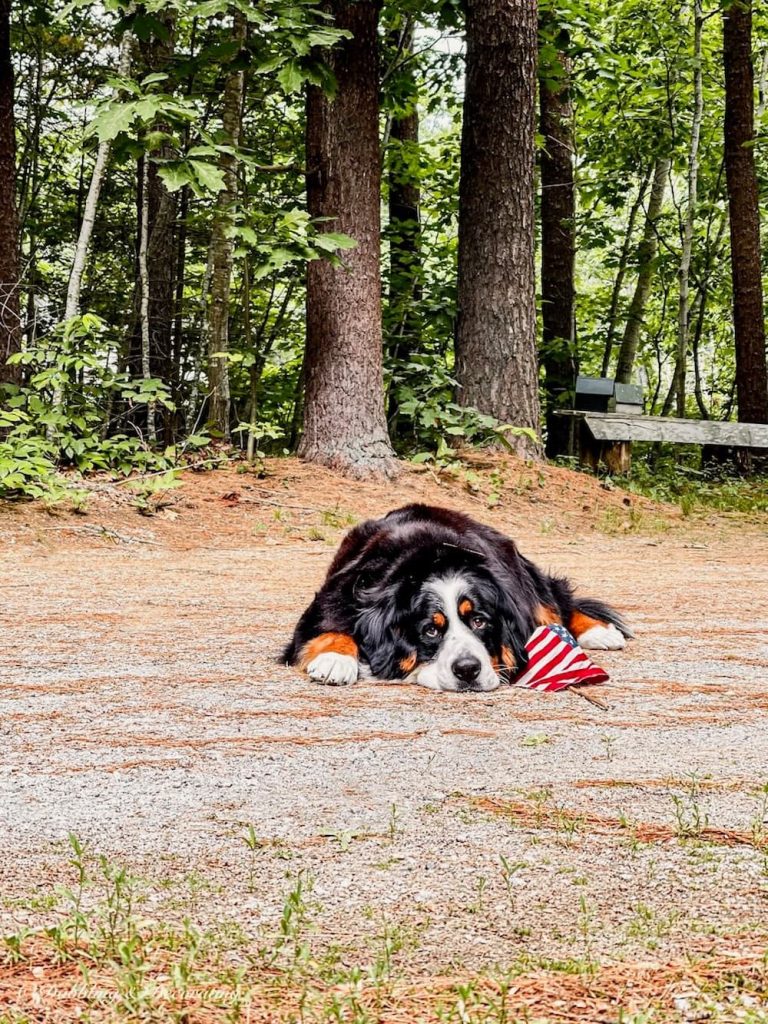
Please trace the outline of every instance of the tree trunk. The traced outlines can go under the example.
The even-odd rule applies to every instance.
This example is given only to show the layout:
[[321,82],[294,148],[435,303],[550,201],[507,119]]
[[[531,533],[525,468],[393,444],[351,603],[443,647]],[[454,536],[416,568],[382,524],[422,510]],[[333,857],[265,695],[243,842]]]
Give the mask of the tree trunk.
[[[175,260],[177,250],[175,232],[177,221],[176,194],[169,192],[159,175],[157,162],[174,158],[174,147],[168,142],[163,142],[160,147],[145,157],[148,163],[146,180],[148,221],[147,266],[149,279],[150,376],[169,383],[173,373],[172,332],[174,317],[176,265]],[[174,53],[176,21],[175,12],[155,15],[164,27],[162,38],[154,35],[140,42],[142,61],[147,73],[164,72]],[[143,376],[141,318],[135,314],[135,327],[130,338],[129,369],[133,376]],[[140,160],[138,170],[138,197],[139,215],[144,204],[143,187],[143,168]],[[164,440],[171,441],[172,413],[163,409]],[[151,127],[155,132],[169,132],[169,125],[158,122]],[[141,284],[137,280],[137,295],[141,296]],[[135,301],[134,308],[138,312],[140,303]]]
[[601,376],[608,377],[615,339],[619,304],[626,274],[628,261],[638,213],[644,201],[646,192],[650,182],[653,168],[649,167],[640,183],[637,195],[631,206],[625,234],[620,254],[619,261],[612,291],[607,320],[605,345],[602,364]]
[[299,448],[300,457],[358,476],[395,473],[395,463],[388,437],[384,408],[379,257],[380,241],[380,175],[378,78],[378,0],[333,0],[330,7],[336,26],[353,34],[326,54],[338,87],[332,100],[314,85],[307,89],[307,200],[312,218],[326,218],[321,229],[343,232],[355,239],[357,247],[344,254],[343,266],[334,266],[327,260],[310,261],[307,271],[306,393],[303,434]]
[[[456,370],[459,402],[505,422],[539,433],[539,413],[534,252],[534,156],[537,43],[537,0],[466,0],[466,75],[459,192],[458,309],[456,340]],[[513,440],[522,455],[540,455],[540,444],[523,435]]]
[[670,160],[665,157],[658,157],[655,163],[651,190],[642,238],[638,246],[637,255],[639,270],[635,289],[628,311],[626,324],[618,357],[615,379],[618,383],[630,384],[639,344],[645,309],[650,292],[658,243],[657,224],[662,212],[666,184],[670,168]]
[[[713,263],[718,258],[727,220],[725,213],[720,211],[719,207],[713,205],[708,220],[706,236],[704,261],[693,306],[696,316],[694,333],[692,339],[692,349],[694,369],[694,396],[702,419],[709,419],[711,415],[704,401],[700,356],[701,343],[713,269]],[[711,240],[712,223],[717,214],[719,221],[714,241]],[[724,161],[718,176],[714,197],[718,196]]]
[[20,384],[22,377],[20,366],[7,364],[7,359],[21,350],[19,227],[15,193],[16,157],[14,106],[14,78],[10,44],[10,26],[11,0],[0,0],[0,180],[4,183],[0,188],[0,383]]
[[575,203],[573,161],[573,111],[570,92],[570,60],[565,51],[567,36],[564,47],[557,55],[556,75],[540,79],[540,128],[544,141],[540,156],[541,178],[541,281],[543,330],[542,343],[542,361],[545,373],[546,415],[547,434],[546,453],[550,458],[569,453],[571,449],[572,420],[555,414],[571,406],[577,368],[575,346],[574,270],[575,252]]
[[673,397],[676,396],[676,411],[678,417],[685,417],[686,379],[687,357],[690,329],[690,314],[689,281],[694,227],[698,195],[698,156],[703,109],[702,40],[704,19],[701,0],[693,0],[694,24],[693,76],[694,104],[688,162],[686,212],[683,225],[681,260],[678,274],[679,282],[678,320],[676,359],[671,391],[665,404],[665,416],[671,411]]
[[[65,315],[66,320],[79,315],[82,281],[89,246],[94,226],[101,188],[105,177],[111,146],[110,140],[99,144],[84,209],[66,296]],[[117,74],[119,78],[127,78],[130,72],[133,43],[132,32],[126,31],[122,38],[118,63]],[[114,90],[113,97],[117,97],[120,91]]]
[[758,190],[754,164],[753,73],[751,54],[751,0],[728,5],[723,14],[725,86],[725,159],[730,227],[738,419],[743,422],[768,423],[768,376],[766,372],[765,333],[762,287]]
[[[404,109],[392,114],[389,141],[388,166],[390,270],[389,291],[389,357],[393,364],[406,358],[419,347],[419,318],[416,307],[421,298],[422,287],[419,158],[419,116],[416,101],[416,85],[412,64],[408,64],[399,73],[407,79]],[[412,54],[414,33],[412,21],[407,21],[395,40],[398,53],[406,59]],[[393,388],[389,395],[387,417],[393,437],[398,427],[398,406]]]
[[[230,231],[233,221],[233,207],[237,199],[237,157],[234,151],[220,154],[219,166],[223,173],[225,187],[217,196],[210,243],[212,270],[210,300],[208,304],[208,373],[210,397],[208,423],[226,440],[230,439],[230,394],[228,353],[229,341],[229,306],[234,244]],[[242,122],[242,109],[244,89],[244,71],[240,68],[227,75],[222,102],[223,144],[234,149],[239,145]],[[233,56],[236,62],[246,41],[247,23],[244,13],[236,12],[233,16],[233,40],[238,46],[238,52]]]
[[[145,154],[141,161],[141,214],[139,248],[140,304],[141,359],[142,377],[146,380],[151,379],[151,332],[149,308],[150,304],[150,280],[148,260],[149,207],[148,170],[149,159]],[[151,401],[147,405],[147,438],[151,444],[156,443],[157,437],[156,428],[155,403]]]

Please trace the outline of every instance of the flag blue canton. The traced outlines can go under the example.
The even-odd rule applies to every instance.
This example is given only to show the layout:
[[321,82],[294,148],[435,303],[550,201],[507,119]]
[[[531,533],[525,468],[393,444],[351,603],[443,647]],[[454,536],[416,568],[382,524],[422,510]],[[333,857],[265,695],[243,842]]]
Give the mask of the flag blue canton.
[[577,642],[573,635],[563,626],[559,624],[553,624],[548,627],[564,641],[573,647],[577,647]]

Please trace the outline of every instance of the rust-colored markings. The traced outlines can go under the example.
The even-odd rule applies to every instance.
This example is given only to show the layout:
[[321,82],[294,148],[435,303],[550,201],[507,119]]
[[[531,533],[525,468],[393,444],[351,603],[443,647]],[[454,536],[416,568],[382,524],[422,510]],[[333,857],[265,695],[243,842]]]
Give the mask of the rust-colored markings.
[[299,664],[303,668],[320,654],[329,652],[358,657],[358,647],[352,637],[346,634],[333,632],[327,632],[320,635],[307,643],[300,652]]

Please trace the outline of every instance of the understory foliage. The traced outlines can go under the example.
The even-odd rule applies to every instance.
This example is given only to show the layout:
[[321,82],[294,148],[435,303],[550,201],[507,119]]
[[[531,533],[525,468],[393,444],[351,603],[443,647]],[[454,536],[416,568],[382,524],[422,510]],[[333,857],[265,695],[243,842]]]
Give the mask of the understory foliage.
[[[16,191],[21,233],[22,384],[5,386],[0,415],[0,494],[49,492],[59,468],[126,473],[169,467],[217,437],[208,426],[207,304],[210,298],[210,241],[228,153],[236,155],[238,197],[225,213],[234,251],[227,312],[232,442],[262,453],[293,450],[301,430],[306,265],[319,259],[342,263],[354,240],[310,219],[305,206],[304,89],[307,84],[336,88],[321,52],[343,39],[323,5],[315,0],[148,0],[140,5],[123,0],[29,0],[15,5],[12,27],[18,160]],[[566,51],[571,63],[576,184],[576,356],[582,373],[600,374],[608,338],[620,339],[639,268],[638,247],[654,164],[664,156],[671,164],[636,366],[649,413],[660,412],[669,386],[677,336],[677,294],[686,207],[685,186],[694,108],[693,2],[656,0],[542,0],[551,26],[540,39],[540,75],[558,76],[557,52]],[[385,1],[380,22],[384,209],[393,183],[408,183],[419,190],[419,239],[410,266],[389,259],[404,239],[385,217],[382,241],[385,378],[392,439],[401,454],[420,460],[451,461],[456,443],[482,443],[509,435],[510,428],[457,403],[453,343],[456,308],[457,205],[464,51],[460,5],[454,0]],[[724,102],[720,6],[704,4],[703,97],[698,195],[692,243],[689,415],[726,419],[734,414],[734,358],[722,131]],[[149,368],[140,366],[139,352],[141,211],[136,189],[144,166],[156,176],[171,219],[165,225],[168,268],[167,350]],[[77,318],[64,319],[65,298],[97,147],[110,144],[109,163],[96,213]],[[764,12],[755,11],[758,144],[754,147],[760,184],[765,187],[768,163],[762,143],[768,63]],[[242,131],[234,148],[224,136],[221,97],[229,74],[243,71]],[[415,110],[420,118],[417,142],[401,142],[392,125]],[[117,75],[118,53],[127,32],[134,39],[130,72]],[[244,47],[233,40],[233,18],[248,22]],[[615,369],[615,347],[606,368]]]

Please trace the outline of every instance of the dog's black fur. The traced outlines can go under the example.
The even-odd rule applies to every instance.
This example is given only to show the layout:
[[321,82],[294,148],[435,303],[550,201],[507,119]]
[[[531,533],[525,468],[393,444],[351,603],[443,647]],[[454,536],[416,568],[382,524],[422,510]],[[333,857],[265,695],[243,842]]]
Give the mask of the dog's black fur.
[[300,663],[305,645],[326,633],[346,634],[356,642],[360,657],[375,678],[394,679],[407,677],[409,658],[424,662],[433,657],[441,637],[424,637],[423,623],[430,619],[429,593],[421,588],[428,578],[460,572],[471,580],[470,598],[488,620],[481,639],[493,658],[501,664],[503,647],[513,653],[516,671],[527,663],[525,644],[540,621],[540,608],[551,609],[567,627],[575,612],[614,625],[627,637],[633,634],[618,612],[599,601],[575,597],[569,580],[547,574],[520,553],[512,540],[456,511],[414,503],[389,513],[384,519],[366,521],[353,529],[343,540],[319,592],[299,620],[292,639],[282,654],[287,664]]

